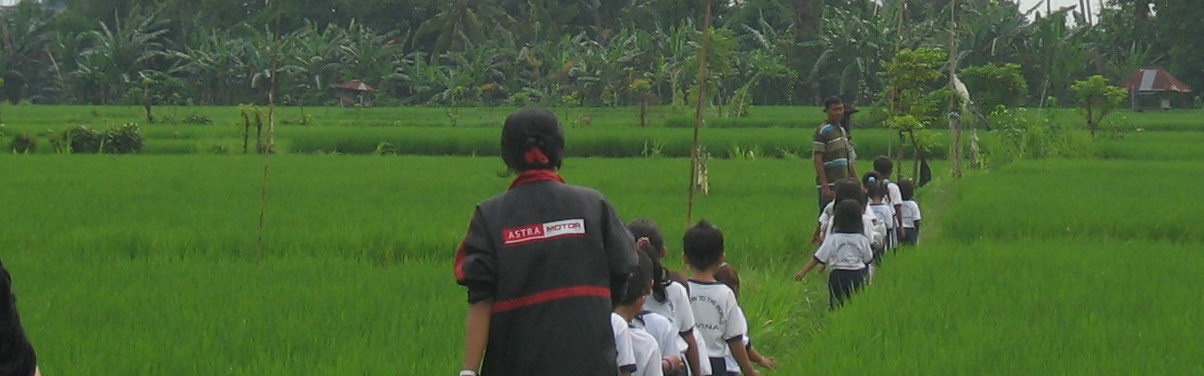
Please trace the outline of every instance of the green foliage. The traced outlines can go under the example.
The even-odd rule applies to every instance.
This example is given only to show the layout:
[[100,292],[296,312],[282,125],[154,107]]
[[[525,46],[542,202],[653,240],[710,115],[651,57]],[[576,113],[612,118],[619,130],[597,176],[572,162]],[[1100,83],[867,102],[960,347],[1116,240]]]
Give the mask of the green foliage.
[[1124,88],[1110,85],[1104,76],[1097,75],[1076,82],[1070,87],[1076,94],[1078,101],[1077,112],[1086,119],[1088,128],[1094,137],[1100,129],[1102,120],[1109,114],[1121,106],[1127,97],[1127,93]]
[[186,124],[199,125],[213,125],[213,118],[207,115],[197,114],[191,114],[183,119],[182,123]]
[[37,148],[36,138],[33,137],[25,133],[18,133],[13,138],[9,146],[9,150],[14,153],[32,153],[36,152]]
[[101,133],[87,126],[82,125],[69,127],[55,134],[50,141],[56,152],[61,153],[114,153],[119,154],[136,153],[142,150],[143,144],[143,138],[139,126],[134,123],[127,123],[123,125],[110,128]]
[[998,167],[1016,160],[1029,159],[1082,157],[1090,155],[1091,149],[1089,140],[1084,139],[1084,135],[1079,134],[1056,121],[1051,113],[1033,113],[1024,108],[1008,108],[1000,106],[989,118],[993,127],[992,137],[983,140],[983,155],[989,165]]
[[965,68],[959,75],[970,91],[971,97],[981,108],[992,109],[998,105],[1017,106],[1024,104],[1029,88],[1022,75],[1021,68],[1018,64],[1009,63],[1001,65],[991,64]]

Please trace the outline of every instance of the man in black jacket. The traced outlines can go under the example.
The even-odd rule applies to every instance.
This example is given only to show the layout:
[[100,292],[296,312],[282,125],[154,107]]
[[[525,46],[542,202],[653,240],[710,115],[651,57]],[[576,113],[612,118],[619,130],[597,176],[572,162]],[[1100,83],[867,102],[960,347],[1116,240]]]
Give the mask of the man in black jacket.
[[537,375],[615,376],[617,372],[614,338],[610,323],[611,291],[619,291],[637,264],[634,241],[627,228],[604,197],[592,189],[567,184],[556,172],[564,154],[564,137],[556,116],[544,109],[528,107],[507,117],[501,136],[501,154],[509,169],[519,174],[507,191],[477,205],[467,233],[456,254],[454,273],[458,283],[468,288],[469,309],[462,376],[474,376],[479,369],[484,376]]
[[16,307],[16,299],[11,290],[11,277],[0,261],[0,376],[27,376],[34,375],[36,370],[36,355],[33,348],[25,336]]

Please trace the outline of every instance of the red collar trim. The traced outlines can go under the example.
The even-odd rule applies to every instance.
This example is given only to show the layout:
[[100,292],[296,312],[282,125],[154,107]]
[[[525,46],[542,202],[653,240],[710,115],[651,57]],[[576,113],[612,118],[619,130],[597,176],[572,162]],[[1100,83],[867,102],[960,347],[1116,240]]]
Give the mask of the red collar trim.
[[565,180],[552,170],[540,169],[535,169],[533,170],[529,170],[522,173],[513,181],[509,188],[512,189],[521,185],[535,182],[546,181],[556,181],[561,183],[565,183]]

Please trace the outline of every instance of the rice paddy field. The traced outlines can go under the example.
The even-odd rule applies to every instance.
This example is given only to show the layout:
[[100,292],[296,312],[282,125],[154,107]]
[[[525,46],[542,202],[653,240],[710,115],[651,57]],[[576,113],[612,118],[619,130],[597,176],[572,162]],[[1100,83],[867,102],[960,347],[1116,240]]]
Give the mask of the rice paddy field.
[[[45,375],[208,375],[453,374],[461,362],[465,295],[451,277],[452,255],[476,203],[504,190],[510,179],[498,177],[504,166],[489,148],[508,109],[460,109],[457,127],[451,127],[444,109],[390,110],[305,109],[319,125],[281,125],[282,152],[269,157],[266,181],[263,155],[210,152],[213,144],[240,146],[241,118],[236,108],[168,108],[160,116],[208,115],[214,124],[157,124],[145,126],[147,151],[138,155],[0,154],[0,257],[12,275],[23,322]],[[1057,375],[1204,374],[1201,299],[1204,238],[1199,234],[1196,202],[1204,154],[1204,113],[1171,119],[1172,114],[1127,114],[1133,121],[1183,122],[1170,131],[1152,126],[1119,140],[1096,140],[1094,158],[1019,161],[955,181],[947,179],[948,162],[933,161],[937,180],[919,191],[925,215],[922,245],[888,256],[874,283],[840,311],[827,312],[826,274],[795,283],[791,277],[815,251],[808,243],[816,212],[811,161],[762,147],[756,158],[726,158],[717,151],[748,146],[711,146],[710,194],[697,197],[694,219],[713,220],[727,235],[728,259],[742,271],[742,303],[750,319],[754,347],[782,364],[773,374],[892,374]],[[631,124],[633,109],[570,109],[564,119],[571,148],[594,149],[567,159],[562,175],[571,183],[593,187],[606,194],[624,220],[647,217],[664,227],[671,255],[667,266],[679,269],[689,161],[664,150],[681,147],[664,140],[662,152],[601,154],[609,148],[572,140],[642,132],[666,139],[681,137],[664,119],[646,131]],[[97,128],[136,120],[140,109],[120,107],[17,107],[0,107],[6,135],[85,123]],[[779,126],[704,130],[704,139],[725,141],[739,137],[806,144],[810,129],[777,118],[820,119],[814,108],[753,109]],[[426,145],[439,138],[482,145],[472,152],[428,153],[418,147],[393,153],[354,153],[297,146],[359,137],[379,144],[363,130],[398,136],[391,146]],[[155,143],[174,140],[200,145],[181,153],[155,152]],[[870,129],[858,134],[866,145],[890,135]],[[299,118],[299,109],[285,109],[281,119]],[[591,117],[591,126],[572,124],[581,117]],[[430,123],[393,124],[409,118]],[[265,232],[258,231],[262,205]]]

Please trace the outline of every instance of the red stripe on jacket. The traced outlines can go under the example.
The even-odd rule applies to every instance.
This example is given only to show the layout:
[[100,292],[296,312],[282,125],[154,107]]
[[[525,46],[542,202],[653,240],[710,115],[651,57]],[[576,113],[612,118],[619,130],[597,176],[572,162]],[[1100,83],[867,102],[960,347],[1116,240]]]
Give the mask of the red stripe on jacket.
[[493,306],[493,312],[497,313],[555,300],[573,297],[592,296],[610,298],[610,288],[593,286],[574,286],[545,291],[534,294],[512,299],[496,302]]

